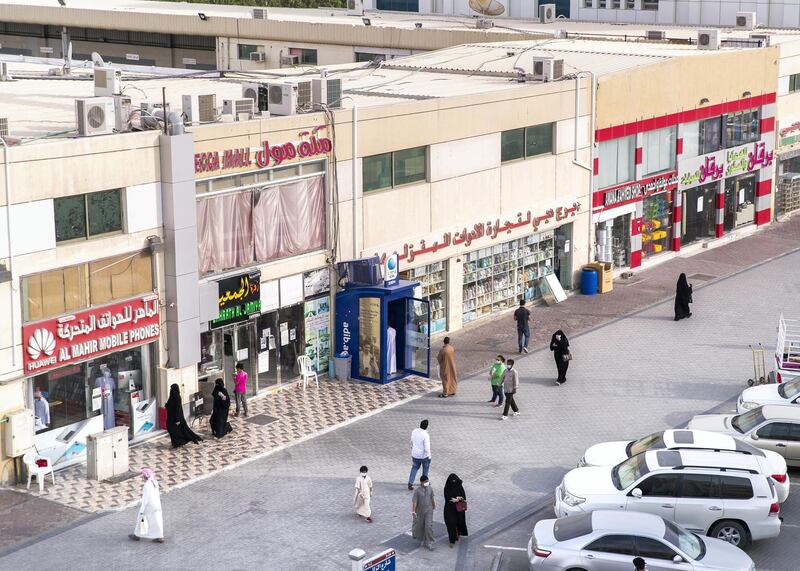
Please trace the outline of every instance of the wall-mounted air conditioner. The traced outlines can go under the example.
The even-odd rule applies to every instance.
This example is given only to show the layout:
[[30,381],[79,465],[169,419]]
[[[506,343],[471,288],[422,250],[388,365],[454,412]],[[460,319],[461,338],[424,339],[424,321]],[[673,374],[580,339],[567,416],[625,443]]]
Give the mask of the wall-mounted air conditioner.
[[553,81],[559,79],[563,76],[563,59],[536,57],[533,60],[533,70],[532,77],[534,81]]
[[288,83],[270,83],[268,86],[268,107],[271,115],[282,116],[293,115],[297,113],[297,89],[295,85]]
[[308,80],[303,81],[298,81],[295,83],[297,90],[297,105],[298,109],[310,109],[312,106],[312,81]]
[[556,4],[539,4],[539,13],[540,23],[551,23],[555,22],[556,18]]
[[300,64],[300,56],[295,54],[296,55],[281,55],[280,60],[280,67],[292,67],[296,66]]
[[257,62],[265,62],[266,60],[266,54],[263,52],[255,51],[250,53],[250,61]]
[[94,97],[94,98],[76,99],[76,115],[77,129],[80,136],[88,136],[113,133],[115,119],[114,100],[112,97]]
[[255,101],[250,98],[242,98],[238,99],[223,99],[223,114],[233,115],[234,120],[248,120],[255,114]]
[[719,50],[721,42],[719,30],[717,29],[700,29],[697,34],[697,39],[698,49],[709,50]]
[[346,11],[347,15],[358,16],[362,16],[364,13],[363,0],[347,0]]
[[102,67],[94,67],[94,93],[96,97],[110,96],[121,93],[121,71],[112,68]]
[[756,12],[746,12],[737,12],[735,20],[735,28],[740,29],[751,30],[755,28],[756,24]]
[[312,79],[312,102],[315,106],[323,104],[330,108],[340,108],[342,105],[341,101],[342,97],[342,88],[341,79],[337,79],[325,77]]

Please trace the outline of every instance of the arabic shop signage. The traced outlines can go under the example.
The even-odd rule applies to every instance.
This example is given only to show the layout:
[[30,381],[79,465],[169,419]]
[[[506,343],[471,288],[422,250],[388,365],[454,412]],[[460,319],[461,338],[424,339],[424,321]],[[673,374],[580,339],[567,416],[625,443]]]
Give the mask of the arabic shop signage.
[[361,571],[396,571],[396,551],[392,548],[374,556],[361,564]]
[[77,361],[85,361],[103,353],[120,350],[124,348],[149,342],[158,338],[160,334],[159,299],[157,294],[151,293],[133,299],[77,312],[57,318],[24,324],[22,333],[25,346],[23,364],[25,374],[36,374]]
[[685,160],[679,162],[679,183],[678,187],[680,190],[717,181],[728,177],[755,171],[772,165],[774,157],[774,144],[772,139],[767,139],[752,143]]
[[371,254],[364,252],[364,255],[372,255],[379,256],[382,262],[386,261],[388,256],[396,254],[398,259],[410,263],[423,256],[434,253],[440,250],[461,247],[462,250],[478,245],[482,247],[487,246],[486,242],[504,238],[516,229],[525,228],[534,232],[539,231],[542,226],[549,225],[551,221],[560,222],[568,218],[574,217],[581,207],[580,202],[575,202],[570,206],[560,206],[548,209],[538,216],[534,216],[529,209],[525,214],[518,212],[510,218],[501,223],[499,218],[485,222],[478,222],[469,227],[464,227],[453,232],[444,232],[441,237],[437,236],[430,239],[422,239],[415,243],[404,243],[392,251],[396,246],[386,246],[382,254],[375,252]]
[[795,121],[783,129],[782,127],[779,132],[779,146],[790,146],[800,142],[800,121]]
[[310,131],[299,132],[300,141],[273,145],[268,140],[264,140],[258,148],[245,147],[195,153],[194,158],[194,169],[196,174],[218,174],[229,170],[255,167],[260,168],[265,168],[271,165],[276,166],[288,161],[298,158],[308,158],[326,154],[332,151],[332,143],[330,139],[319,136],[318,131],[327,127],[323,125],[314,128]]
[[676,189],[678,185],[678,179],[677,170],[637,181],[599,191],[594,193],[594,208],[612,208],[640,200],[648,196],[662,192]]
[[245,274],[241,274],[218,281],[219,303],[219,316],[209,324],[211,329],[217,328],[249,319],[251,315],[259,314],[261,310],[260,287],[260,270]]

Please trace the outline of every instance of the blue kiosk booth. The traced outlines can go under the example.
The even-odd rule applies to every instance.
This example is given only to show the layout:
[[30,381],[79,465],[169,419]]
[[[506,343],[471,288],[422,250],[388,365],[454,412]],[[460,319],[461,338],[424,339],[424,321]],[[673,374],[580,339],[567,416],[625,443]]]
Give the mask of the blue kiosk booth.
[[379,261],[375,259],[357,260],[346,264],[369,263],[371,277],[353,280],[352,272],[344,271],[352,276],[344,286],[344,290],[336,294],[336,354],[348,353],[352,358],[350,377],[375,383],[386,384],[412,374],[428,377],[430,373],[430,347],[429,338],[430,314],[428,301],[414,298],[414,289],[419,283],[397,279],[397,260],[389,260],[386,265],[387,273],[391,278],[386,280],[380,279]]

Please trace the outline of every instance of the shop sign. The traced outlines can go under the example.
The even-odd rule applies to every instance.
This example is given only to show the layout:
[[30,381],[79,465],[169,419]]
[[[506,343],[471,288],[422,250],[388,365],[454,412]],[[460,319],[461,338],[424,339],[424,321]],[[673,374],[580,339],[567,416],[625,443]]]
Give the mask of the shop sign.
[[298,134],[300,141],[283,143],[273,145],[267,140],[262,141],[261,145],[256,148],[244,147],[195,153],[194,158],[194,169],[196,174],[215,173],[225,172],[229,170],[255,167],[260,168],[265,168],[271,165],[277,166],[284,162],[299,158],[307,158],[326,154],[332,151],[332,141],[328,138],[318,136],[318,132],[327,127],[323,125],[314,128],[310,131],[303,131]]
[[395,253],[386,258],[384,265],[384,277],[385,275],[384,283],[385,287],[390,287],[399,284],[399,262],[398,255]]
[[396,553],[394,549],[390,549],[372,557],[361,565],[361,571],[395,571],[396,567]]
[[651,195],[670,190],[677,189],[678,181],[677,171],[672,171],[637,181],[599,191],[595,193],[595,202],[594,207],[611,208],[621,206],[628,203],[637,201]]
[[800,142],[800,121],[796,121],[784,128],[781,128],[779,132],[779,146],[790,146]]
[[469,248],[474,244],[480,244],[480,248],[488,246],[487,242],[501,239],[506,235],[517,229],[527,228],[535,232],[539,231],[542,226],[549,225],[551,221],[559,222],[575,216],[581,209],[581,202],[573,202],[571,206],[561,206],[544,210],[541,215],[534,216],[532,211],[528,210],[525,214],[519,211],[501,224],[499,219],[478,222],[470,226],[465,226],[452,232],[444,232],[441,237],[437,236],[430,239],[422,239],[417,242],[404,243],[395,249],[396,245],[386,246],[383,253],[363,251],[364,256],[374,255],[379,257],[384,264],[391,254],[398,254],[398,261],[412,262],[418,258],[445,249],[449,249],[458,247]]
[[760,141],[685,160],[679,163],[679,186],[680,190],[720,180],[724,178],[752,172],[771,165],[774,158],[774,143],[770,138]]
[[210,322],[209,327],[213,329],[249,319],[251,315],[259,314],[261,310],[260,287],[260,271],[255,271],[245,274],[241,274],[218,281],[219,305],[219,316]]
[[103,353],[149,342],[160,336],[159,299],[155,292],[132,299],[77,312],[61,317],[24,324],[22,333],[25,346],[23,365],[26,374],[36,374],[77,361],[83,362]]

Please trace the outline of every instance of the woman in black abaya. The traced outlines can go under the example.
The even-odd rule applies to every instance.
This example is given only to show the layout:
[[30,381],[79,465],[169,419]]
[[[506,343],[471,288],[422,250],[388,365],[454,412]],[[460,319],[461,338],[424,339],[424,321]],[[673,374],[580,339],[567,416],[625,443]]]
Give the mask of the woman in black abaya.
[[674,320],[677,321],[681,319],[691,317],[692,313],[688,305],[693,302],[692,297],[692,286],[688,284],[685,273],[681,273],[677,283],[675,302],[674,308],[675,312]]
[[232,430],[228,421],[228,417],[230,405],[230,400],[228,392],[224,385],[224,381],[220,378],[215,381],[215,386],[212,392],[213,408],[210,418],[210,423],[212,432],[215,437],[220,438]]
[[463,486],[462,480],[455,474],[451,473],[446,482],[444,489],[444,521],[448,532],[450,547],[454,547],[460,536],[467,536],[468,532],[466,524],[466,495]]
[[170,388],[170,394],[165,406],[167,418],[167,430],[170,436],[173,448],[177,448],[191,442],[197,444],[203,439],[191,430],[185,419],[179,388],[177,384],[172,384]]

